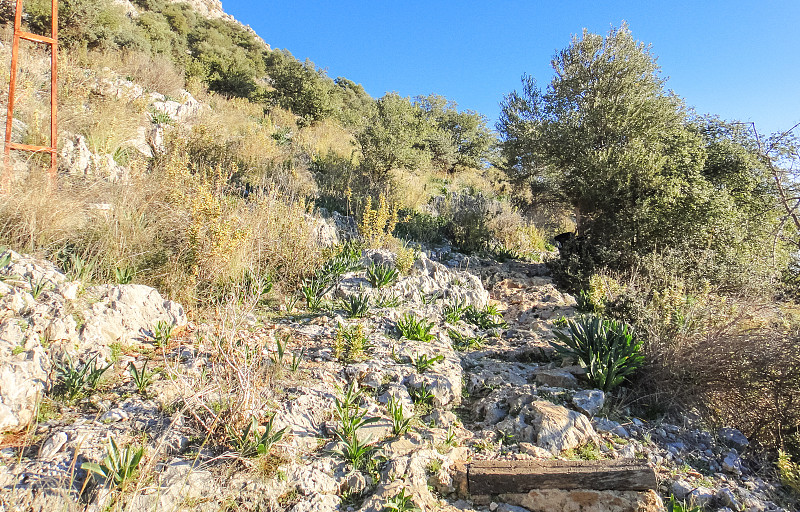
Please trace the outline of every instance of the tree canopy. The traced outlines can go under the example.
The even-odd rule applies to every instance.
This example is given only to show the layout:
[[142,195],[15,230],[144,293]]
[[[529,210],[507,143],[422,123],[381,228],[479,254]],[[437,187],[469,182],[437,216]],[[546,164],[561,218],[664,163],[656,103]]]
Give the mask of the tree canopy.
[[593,245],[611,249],[619,254],[641,253],[675,246],[726,253],[734,246],[740,254],[754,254],[758,245],[767,242],[776,215],[768,173],[741,132],[717,120],[698,118],[686,109],[681,99],[665,88],[665,81],[649,46],[635,40],[626,24],[602,36],[585,31],[552,59],[554,77],[544,92],[532,78],[524,75],[522,92],[512,92],[504,98],[498,129],[502,137],[501,150],[508,176],[518,184],[532,188],[535,196],[546,192],[573,207],[578,234],[587,238]]

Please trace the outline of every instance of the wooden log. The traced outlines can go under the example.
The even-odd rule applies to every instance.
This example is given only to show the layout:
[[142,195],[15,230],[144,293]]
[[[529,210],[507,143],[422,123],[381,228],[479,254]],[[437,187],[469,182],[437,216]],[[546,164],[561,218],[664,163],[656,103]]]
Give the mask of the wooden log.
[[648,465],[632,459],[617,460],[579,461],[551,461],[529,460],[507,461],[477,461],[468,465],[467,470],[468,489],[471,495],[487,495],[509,493],[526,493],[535,489],[554,489],[631,490],[640,491],[657,488],[655,471]]

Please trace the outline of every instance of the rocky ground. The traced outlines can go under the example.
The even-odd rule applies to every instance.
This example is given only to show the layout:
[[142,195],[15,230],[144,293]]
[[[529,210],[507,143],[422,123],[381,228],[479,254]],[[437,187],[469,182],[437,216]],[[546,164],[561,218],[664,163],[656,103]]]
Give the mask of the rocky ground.
[[[370,287],[363,271],[345,274],[334,293],[337,298],[369,294],[373,306],[365,318],[348,318],[338,305],[312,313],[285,306],[279,316],[265,317],[241,304],[205,323],[190,323],[181,307],[142,285],[90,285],[65,274],[50,263],[7,251],[11,259],[0,271],[0,427],[6,432],[0,452],[0,510],[286,510],[306,512],[409,510],[405,495],[421,510],[583,511],[662,510],[661,499],[671,494],[711,510],[779,511],[782,493],[741,433],[732,429],[706,432],[695,418],[677,422],[639,420],[615,398],[588,386],[580,367],[561,365],[550,346],[556,319],[575,315],[575,299],[555,288],[542,263],[484,261],[452,253],[445,248],[421,253],[408,275],[381,290]],[[476,503],[463,486],[463,462],[485,459],[554,459],[639,459],[653,464],[660,483],[658,494],[546,491],[495,496]],[[120,486],[103,481],[82,467],[85,462],[103,462],[112,438],[118,447],[145,447],[138,473]],[[259,435],[285,431],[266,455],[240,441],[248,418],[256,418]],[[409,340],[396,327],[410,313],[433,322],[431,341]],[[94,386],[82,383],[71,397],[66,380],[91,361],[89,371],[108,367]],[[454,318],[455,304],[481,311],[494,304],[504,316]],[[395,419],[409,419],[409,431],[395,436],[390,404],[404,406]],[[365,251],[362,264],[393,261],[391,252]],[[345,426],[353,418],[371,419],[347,437]],[[349,456],[360,444],[365,454],[355,465]]]

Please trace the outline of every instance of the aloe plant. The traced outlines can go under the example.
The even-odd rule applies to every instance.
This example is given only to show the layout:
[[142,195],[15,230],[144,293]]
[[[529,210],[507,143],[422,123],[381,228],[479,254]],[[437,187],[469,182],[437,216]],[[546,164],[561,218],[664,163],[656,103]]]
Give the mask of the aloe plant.
[[166,347],[169,343],[175,327],[173,323],[162,320],[156,323],[152,330],[152,338],[153,342],[156,347]]
[[255,417],[251,417],[251,422],[244,428],[243,432],[239,435],[232,430],[229,431],[229,435],[233,441],[234,447],[239,456],[245,458],[253,457],[257,455],[265,455],[269,453],[273,445],[279,442],[284,436],[286,431],[286,427],[278,430],[274,430],[274,414],[272,414],[264,425],[265,429],[262,435],[258,435],[258,423]]
[[462,300],[454,300],[454,301],[444,306],[443,311],[443,315],[445,322],[453,324],[461,320],[467,307]]
[[600,389],[607,391],[619,385],[642,365],[645,357],[641,354],[642,342],[635,339],[631,326],[621,322],[590,315],[580,317],[576,320],[568,320],[565,329],[554,332],[561,344],[550,342],[559,354],[577,359],[586,369],[589,380]]
[[363,440],[357,431],[364,426],[379,421],[378,417],[366,417],[367,411],[357,406],[361,396],[361,391],[356,389],[356,384],[352,383],[344,393],[341,399],[335,398],[335,406],[340,425],[334,433],[339,442],[338,448],[333,450],[333,453],[348,461],[355,470],[363,468],[367,463],[370,457],[379,450],[371,442],[369,436]]
[[147,371],[147,363],[146,359],[142,366],[141,370],[137,370],[137,369],[133,362],[130,362],[129,367],[129,372],[137,389],[141,395],[146,396],[147,388],[151,383],[153,379],[153,373]]
[[437,363],[444,361],[444,355],[438,355],[430,358],[425,354],[420,354],[415,357],[411,361],[413,365],[419,373],[423,373],[433,367]]
[[402,318],[397,321],[396,326],[400,333],[405,337],[411,340],[415,340],[429,342],[436,337],[430,332],[433,327],[433,323],[423,318],[418,317],[410,313],[406,313]]
[[393,434],[398,436],[406,433],[410,426],[411,418],[405,418],[402,402],[393,396],[390,396],[388,404],[388,410],[392,423],[392,428]]
[[124,450],[120,450],[112,436],[106,451],[106,456],[100,464],[88,462],[82,463],[81,468],[95,474],[99,477],[106,483],[111,484],[116,487],[124,487],[137,470],[145,450],[144,446],[135,446],[131,444],[127,445]]
[[133,280],[135,276],[136,272],[133,267],[115,267],[114,271],[115,279],[116,283],[122,285],[126,284],[130,284]]
[[97,367],[96,363],[98,356],[97,354],[84,364],[80,364],[73,361],[71,357],[67,353],[64,360],[55,364],[58,382],[58,385],[63,389],[64,395],[70,402],[83,393],[96,388],[98,382],[101,377],[111,366],[111,364],[101,368]]
[[366,293],[360,292],[359,293],[350,295],[342,299],[342,307],[350,318],[362,318],[367,316],[369,312],[370,304],[369,296]]
[[404,487],[398,494],[392,497],[388,498],[384,510],[386,512],[420,512],[420,510],[413,501],[411,494],[406,494],[406,490]]
[[374,288],[381,288],[393,284],[398,279],[399,273],[397,269],[388,265],[382,264],[376,264],[373,262],[367,269],[367,279]]
[[465,321],[482,329],[506,328],[508,325],[503,319],[496,305],[490,304],[481,309],[471,305],[464,309],[462,317]]

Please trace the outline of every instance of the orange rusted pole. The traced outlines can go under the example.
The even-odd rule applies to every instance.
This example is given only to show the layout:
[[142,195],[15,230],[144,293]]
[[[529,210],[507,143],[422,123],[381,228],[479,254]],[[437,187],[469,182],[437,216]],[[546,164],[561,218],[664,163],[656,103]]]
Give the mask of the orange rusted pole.
[[51,186],[55,187],[57,176],[57,67],[58,45],[58,0],[52,0],[52,5],[51,36],[53,40],[51,44],[51,93],[50,97],[51,103],[51,120],[50,139],[51,153],[50,182]]
[[[49,175],[51,187],[55,185],[57,176],[57,58],[58,46],[57,42],[58,28],[58,0],[51,0],[52,6],[51,37],[42,36],[22,31],[21,27],[22,11],[22,0],[16,0],[14,31],[12,50],[4,152],[5,170],[0,188],[0,192],[10,193],[13,172],[10,154],[11,149],[35,152],[49,152],[51,156]],[[50,146],[37,146],[15,143],[11,142],[13,124],[13,120],[20,39],[51,45],[51,113]]]
[[10,155],[11,147],[11,140],[13,124],[13,113],[15,98],[15,89],[17,70],[17,65],[19,46],[19,34],[21,25],[22,11],[22,0],[16,0],[16,5],[14,27],[14,31],[12,43],[11,67],[7,111],[4,154],[5,168],[2,187],[4,193],[10,193],[11,187],[12,167]]

